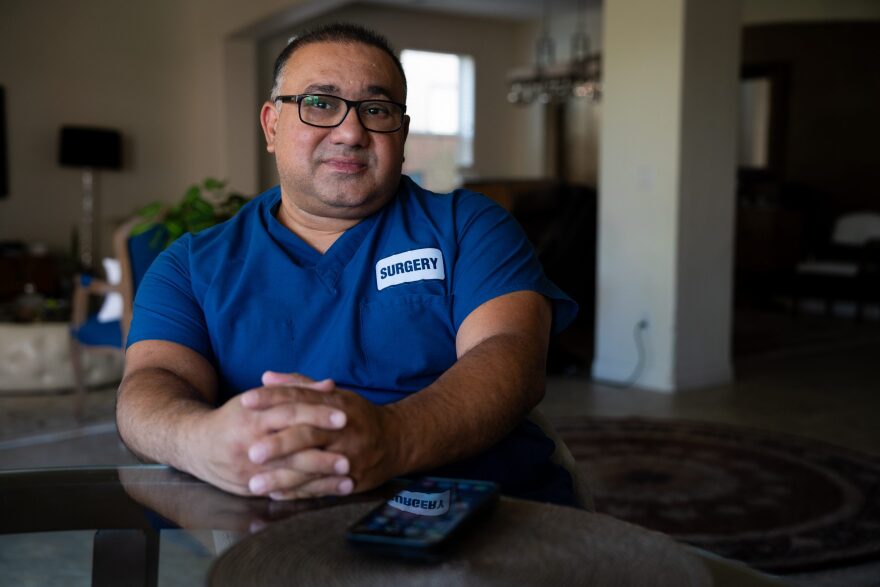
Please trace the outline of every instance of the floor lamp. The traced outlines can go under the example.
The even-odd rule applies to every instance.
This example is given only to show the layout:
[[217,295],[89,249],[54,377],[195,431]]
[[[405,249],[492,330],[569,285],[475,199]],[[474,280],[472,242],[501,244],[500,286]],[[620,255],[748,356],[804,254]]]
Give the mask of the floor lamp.
[[82,269],[89,270],[94,268],[95,204],[94,173],[95,169],[121,169],[121,137],[119,131],[99,128],[66,126],[61,128],[59,158],[59,163],[63,166],[82,168],[82,210],[78,242],[78,259]]

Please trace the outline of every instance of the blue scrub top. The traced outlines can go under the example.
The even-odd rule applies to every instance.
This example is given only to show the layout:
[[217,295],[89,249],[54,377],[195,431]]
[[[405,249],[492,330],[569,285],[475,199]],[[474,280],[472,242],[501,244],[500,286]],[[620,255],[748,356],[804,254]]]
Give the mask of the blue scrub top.
[[531,290],[542,294],[553,301],[553,331],[563,330],[575,317],[577,305],[545,277],[532,247],[517,223],[506,211],[482,195],[461,189],[447,195],[426,191],[404,176],[394,200],[347,231],[322,256],[276,219],[281,197],[277,186],[255,198],[230,221],[178,240],[151,265],[137,291],[128,345],[144,340],[167,340],[187,346],[209,359],[219,375],[219,402],[259,385],[263,371],[298,372],[315,379],[332,378],[340,388],[351,389],[378,405],[396,401],[431,384],[456,361],[455,340],[457,330],[468,315],[482,303],[513,291]]

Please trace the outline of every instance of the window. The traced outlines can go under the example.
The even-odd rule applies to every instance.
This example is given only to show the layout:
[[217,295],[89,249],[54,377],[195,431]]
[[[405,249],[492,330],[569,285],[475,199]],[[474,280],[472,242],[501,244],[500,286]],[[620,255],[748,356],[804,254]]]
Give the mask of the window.
[[472,58],[461,55],[411,50],[402,50],[401,60],[408,81],[407,112],[411,116],[410,132],[406,148],[406,159],[403,170],[422,186],[433,191],[446,192],[458,187],[461,183],[460,170],[472,166],[473,156],[474,101],[474,66]]

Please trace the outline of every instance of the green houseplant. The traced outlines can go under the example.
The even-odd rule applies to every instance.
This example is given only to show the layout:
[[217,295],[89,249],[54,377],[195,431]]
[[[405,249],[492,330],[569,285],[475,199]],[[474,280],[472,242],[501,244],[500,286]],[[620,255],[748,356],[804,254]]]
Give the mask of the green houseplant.
[[188,188],[180,202],[170,205],[163,202],[154,202],[138,210],[137,215],[143,219],[132,228],[131,236],[143,233],[157,225],[163,226],[165,230],[156,234],[160,241],[152,245],[166,248],[184,233],[196,233],[231,218],[250,199],[240,194],[228,190],[226,181],[208,177],[200,184],[195,184]]

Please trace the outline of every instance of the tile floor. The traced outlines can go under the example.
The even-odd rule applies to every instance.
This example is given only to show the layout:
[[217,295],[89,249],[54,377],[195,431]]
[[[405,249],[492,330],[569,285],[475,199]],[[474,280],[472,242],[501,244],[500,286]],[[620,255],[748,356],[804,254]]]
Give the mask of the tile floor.
[[737,362],[734,383],[715,387],[669,394],[632,388],[622,389],[595,383],[581,377],[554,377],[550,379],[547,394],[541,407],[549,418],[583,415],[614,417],[634,416],[664,418],[678,418],[741,425],[806,436],[880,456],[880,342],[863,342],[856,344],[839,343],[831,347],[742,359]]

